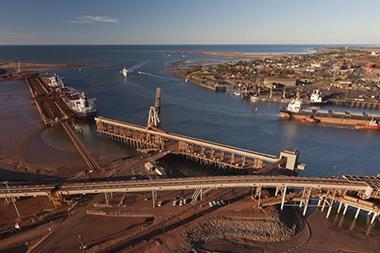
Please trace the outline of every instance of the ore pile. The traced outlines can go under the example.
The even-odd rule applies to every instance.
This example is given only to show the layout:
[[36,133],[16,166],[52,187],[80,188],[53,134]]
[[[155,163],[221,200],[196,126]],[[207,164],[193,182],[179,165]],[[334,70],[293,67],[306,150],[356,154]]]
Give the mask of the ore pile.
[[296,225],[289,227],[282,223],[276,219],[234,219],[221,217],[223,218],[213,218],[204,223],[196,225],[187,230],[186,236],[188,241],[191,245],[198,245],[204,242],[216,240],[218,239],[236,243],[240,243],[243,241],[277,242],[287,240],[296,234]]

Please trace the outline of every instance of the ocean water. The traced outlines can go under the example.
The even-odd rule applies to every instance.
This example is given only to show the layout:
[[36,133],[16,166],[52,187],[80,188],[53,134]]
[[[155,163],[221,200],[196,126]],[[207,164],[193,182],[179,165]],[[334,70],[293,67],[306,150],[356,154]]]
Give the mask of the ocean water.
[[[162,87],[162,129],[226,144],[277,155],[284,147],[295,147],[301,150],[301,161],[307,165],[304,175],[325,176],[348,174],[373,175],[380,172],[380,133],[332,127],[306,126],[298,123],[278,120],[278,111],[281,105],[277,103],[252,103],[228,93],[215,93],[167,74],[167,67],[172,62],[182,60],[212,62],[224,61],[222,58],[178,52],[182,50],[207,50],[264,53],[300,53],[310,52],[321,45],[210,45],[191,46],[187,45],[118,46],[79,46],[0,46],[0,61],[11,60],[31,61],[42,63],[68,63],[109,64],[109,67],[84,69],[81,73],[75,69],[59,69],[53,70],[63,77],[66,84],[86,92],[89,97],[95,97],[99,115],[139,124],[146,124],[149,105],[153,103],[155,88]],[[101,143],[92,127],[85,135],[89,143]],[[126,80],[119,72],[125,66],[129,67],[130,73]],[[109,143],[107,145],[121,145]]]

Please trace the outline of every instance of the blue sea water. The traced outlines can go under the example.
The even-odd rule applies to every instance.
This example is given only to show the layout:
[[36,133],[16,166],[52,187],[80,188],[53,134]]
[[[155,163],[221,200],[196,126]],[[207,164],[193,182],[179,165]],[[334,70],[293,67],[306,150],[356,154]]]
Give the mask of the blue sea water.
[[[307,165],[304,175],[316,175],[321,176],[351,174],[373,175],[380,172],[380,144],[380,133],[341,128],[314,126],[306,126],[298,123],[278,120],[278,111],[281,105],[277,103],[250,103],[228,93],[214,93],[170,75],[167,71],[168,64],[178,60],[222,61],[222,58],[190,53],[187,50],[200,50],[233,51],[259,53],[305,53],[326,45],[151,45],[53,46],[39,46],[0,46],[0,60],[27,61],[42,63],[64,63],[109,64],[109,67],[85,69],[81,72],[76,69],[58,69],[54,71],[63,76],[66,84],[86,92],[88,96],[97,98],[96,103],[99,110],[99,115],[139,124],[146,124],[148,108],[153,102],[155,87],[162,87],[162,127],[166,130],[222,143],[277,155],[285,147],[295,147],[301,150],[301,161]],[[125,65],[131,70],[127,80],[119,72]],[[94,133],[87,138],[99,138]]]

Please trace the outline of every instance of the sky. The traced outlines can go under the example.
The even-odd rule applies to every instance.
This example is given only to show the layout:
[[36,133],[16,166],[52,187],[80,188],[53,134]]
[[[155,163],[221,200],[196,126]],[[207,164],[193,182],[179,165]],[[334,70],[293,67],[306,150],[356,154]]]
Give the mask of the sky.
[[0,44],[380,44],[380,0],[102,0],[0,0]]

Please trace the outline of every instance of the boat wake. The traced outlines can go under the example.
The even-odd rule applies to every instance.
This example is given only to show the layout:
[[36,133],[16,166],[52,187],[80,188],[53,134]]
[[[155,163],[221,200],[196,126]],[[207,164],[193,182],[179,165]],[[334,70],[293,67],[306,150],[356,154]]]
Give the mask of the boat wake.
[[157,78],[168,80],[173,80],[177,81],[179,79],[175,78],[174,78],[166,76],[155,74],[150,73],[141,71],[138,71],[138,74],[144,75],[152,77]]
[[129,68],[128,69],[129,72],[133,72],[149,63],[149,61],[145,61],[138,63]]

